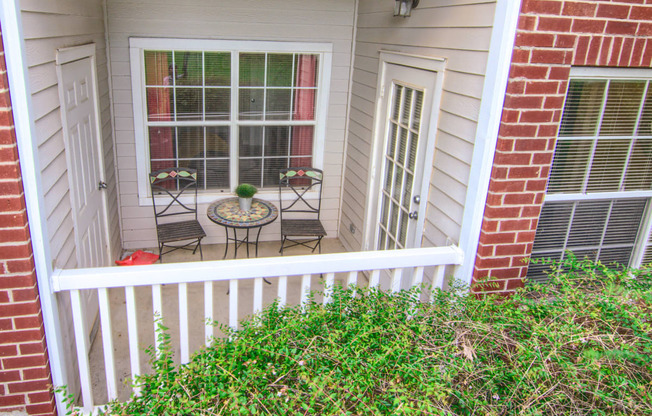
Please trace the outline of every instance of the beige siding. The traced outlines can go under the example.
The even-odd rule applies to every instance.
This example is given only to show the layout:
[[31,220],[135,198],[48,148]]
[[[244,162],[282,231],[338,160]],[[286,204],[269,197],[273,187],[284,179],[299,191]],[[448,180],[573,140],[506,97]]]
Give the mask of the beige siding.
[[[132,1],[108,1],[108,22],[116,135],[116,146],[122,208],[124,248],[152,247],[157,244],[151,205],[141,206],[138,199],[134,127],[128,43],[129,37],[173,37],[214,39],[328,42],[333,44],[333,62],[324,155],[325,178],[322,217],[329,236],[336,237],[339,222],[340,186],[343,168],[343,159],[355,0],[270,0],[263,2],[256,0],[245,0],[234,2],[223,0],[162,0]],[[224,230],[208,221],[205,215],[199,215],[208,235],[207,243],[224,242]],[[263,229],[261,240],[279,239],[278,222]],[[203,214],[208,206],[202,205],[199,210]]]
[[57,49],[94,42],[97,48],[96,53],[104,160],[106,181],[109,185],[108,192],[108,205],[109,229],[114,259],[118,256],[121,249],[117,202],[117,187],[115,176],[108,81],[102,0],[22,0],[21,4],[29,82],[31,89],[41,173],[52,258],[56,267],[72,268],[77,265],[65,149],[64,145],[55,60]]
[[[346,165],[340,232],[340,238],[349,250],[359,250],[362,246],[362,234],[367,200],[359,195],[367,195],[371,148],[379,64],[379,50],[385,50],[444,58],[446,63],[433,169],[429,190],[427,215],[424,232],[424,245],[445,245],[447,241],[458,242],[478,116],[495,5],[493,1],[453,0],[422,0],[409,18],[393,17],[392,2],[380,2],[376,0],[360,0],[356,43],[351,104],[351,117],[348,133]],[[358,230],[353,234],[349,231],[351,223]]]

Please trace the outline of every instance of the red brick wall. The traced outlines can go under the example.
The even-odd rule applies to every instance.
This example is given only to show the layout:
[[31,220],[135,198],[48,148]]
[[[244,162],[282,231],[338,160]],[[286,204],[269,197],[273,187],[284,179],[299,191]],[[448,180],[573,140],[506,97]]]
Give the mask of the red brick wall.
[[34,264],[21,178],[14,126],[8,87],[4,51],[0,41],[0,413],[16,410],[25,412],[31,415],[56,415],[53,395],[51,389],[51,380]]
[[[497,145],[474,271],[474,290],[486,292],[506,292],[520,286],[527,272],[527,260],[531,252],[553,154],[571,66],[651,67],[652,63],[652,6],[650,0],[579,1],[523,0],[518,25]],[[488,277],[498,280],[489,285],[477,282]]]

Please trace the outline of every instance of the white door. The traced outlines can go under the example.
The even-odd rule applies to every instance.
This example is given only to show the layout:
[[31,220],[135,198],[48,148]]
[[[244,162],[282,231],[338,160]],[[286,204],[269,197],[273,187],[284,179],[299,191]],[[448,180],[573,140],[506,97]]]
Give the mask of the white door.
[[[433,100],[436,94],[437,80],[437,72],[394,64],[386,64],[382,82],[381,105],[383,125],[379,138],[382,144],[377,157],[377,206],[376,210],[374,248],[381,250],[420,247],[426,210],[427,195],[434,151],[434,134],[429,135]],[[429,161],[426,155],[430,155]]]
[[110,265],[109,248],[104,189],[104,172],[102,160],[101,142],[99,137],[97,93],[96,93],[94,60],[89,57],[60,65],[60,88],[64,129],[66,129],[66,156],[68,160],[69,178],[75,231],[78,267],[101,267]]

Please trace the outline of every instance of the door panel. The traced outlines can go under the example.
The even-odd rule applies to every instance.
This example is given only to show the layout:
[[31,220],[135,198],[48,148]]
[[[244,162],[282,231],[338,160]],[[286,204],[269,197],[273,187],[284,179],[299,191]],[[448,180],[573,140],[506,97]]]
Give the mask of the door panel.
[[436,72],[392,64],[388,64],[383,81],[382,107],[385,111],[382,115],[384,121],[382,154],[378,163],[380,183],[378,194],[379,201],[376,225],[375,248],[380,250],[419,247],[421,244],[426,195],[420,195],[426,189],[430,170],[425,159],[426,147],[428,143],[427,133],[429,129],[431,106],[435,86]]
[[73,208],[78,255],[78,267],[100,267],[109,265],[108,234],[106,223],[105,204],[103,192],[99,185],[103,180],[103,170],[98,132],[96,109],[97,102],[93,82],[93,69],[91,57],[61,65],[61,73],[64,105],[63,112],[68,134],[66,146]]

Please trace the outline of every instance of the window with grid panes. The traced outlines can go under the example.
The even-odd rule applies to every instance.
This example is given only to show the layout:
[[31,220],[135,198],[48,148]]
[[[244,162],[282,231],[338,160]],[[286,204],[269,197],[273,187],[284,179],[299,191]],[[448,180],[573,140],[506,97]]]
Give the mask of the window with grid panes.
[[[563,259],[568,249],[580,258],[588,257],[606,264],[617,264],[636,267],[652,261],[652,241],[650,237],[652,182],[652,89],[650,81],[651,72],[573,68],[571,75],[545,199],[538,225],[531,258]],[[543,280],[548,266],[531,264],[528,271],[528,279]]]
[[316,166],[320,164],[322,146],[315,141],[323,139],[317,133],[324,119],[320,102],[326,47],[314,49],[311,45],[282,43],[174,40],[176,47],[166,48],[170,43],[155,39],[141,39],[132,43],[132,59],[137,54],[137,62],[132,61],[132,73],[140,70],[142,82],[134,87],[135,106],[142,102],[142,121],[145,155],[143,163],[145,172],[176,166],[198,169],[199,189],[209,192],[228,192],[241,183],[249,183],[261,188],[275,188],[278,183],[278,170],[292,166]]

